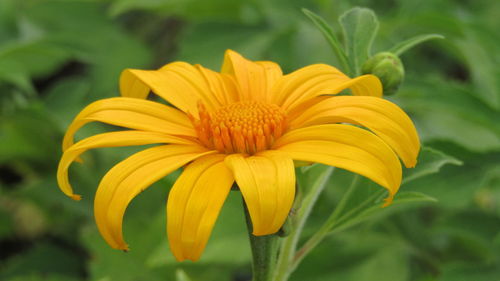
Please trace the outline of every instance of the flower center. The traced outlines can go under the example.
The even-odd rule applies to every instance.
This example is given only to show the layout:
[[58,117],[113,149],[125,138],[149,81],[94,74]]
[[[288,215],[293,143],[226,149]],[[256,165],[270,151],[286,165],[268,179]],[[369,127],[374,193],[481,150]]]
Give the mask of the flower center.
[[286,120],[284,112],[281,108],[274,104],[269,104],[257,101],[242,101],[227,105],[218,109],[212,113],[207,112],[203,104],[199,104],[199,121],[190,115],[191,120],[195,127],[200,141],[208,148],[217,150],[223,153],[245,153],[252,154],[270,148],[276,139],[280,137],[286,130]]

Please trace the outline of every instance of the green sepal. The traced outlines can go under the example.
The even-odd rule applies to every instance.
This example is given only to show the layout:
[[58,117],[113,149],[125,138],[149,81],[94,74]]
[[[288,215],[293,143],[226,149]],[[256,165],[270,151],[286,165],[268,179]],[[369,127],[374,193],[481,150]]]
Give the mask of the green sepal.
[[426,34],[422,35],[419,35],[406,40],[399,43],[392,47],[388,52],[392,53],[398,56],[399,56],[409,49],[417,45],[429,40],[436,39],[444,39],[445,37],[439,34]]

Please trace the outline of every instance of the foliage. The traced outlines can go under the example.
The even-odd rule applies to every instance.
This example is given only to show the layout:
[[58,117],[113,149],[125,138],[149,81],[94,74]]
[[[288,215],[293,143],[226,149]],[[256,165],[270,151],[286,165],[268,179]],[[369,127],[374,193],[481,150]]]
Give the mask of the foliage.
[[[165,235],[164,200],[177,174],[171,175],[140,196],[132,203],[125,219],[124,233],[132,248],[127,254],[110,249],[98,234],[92,216],[92,196],[100,178],[114,164],[134,149],[104,149],[84,155],[85,165],[76,165],[71,170],[72,181],[85,199],[74,203],[57,190],[55,175],[63,131],[76,113],[91,101],[117,95],[118,74],[126,67],[151,68],[173,60],[184,60],[217,69],[225,49],[232,48],[253,59],[268,59],[279,62],[287,72],[310,63],[325,62],[358,74],[362,62],[375,53],[391,49],[401,53],[407,76],[397,95],[389,98],[411,113],[426,147],[422,151],[417,168],[405,171],[405,182],[392,207],[380,209],[380,201],[384,195],[367,180],[361,178],[349,197],[340,203],[354,175],[335,169],[312,212],[299,243],[302,247],[326,221],[330,223],[323,245],[312,250],[290,280],[410,280],[420,281],[493,280],[500,275],[500,144],[500,84],[497,19],[500,9],[499,1],[394,1],[218,0],[214,1],[46,0],[1,0],[0,9],[0,280],[71,280],[249,280],[250,254],[239,193],[233,192],[225,205],[205,253],[198,263],[176,263],[169,251]],[[359,8],[337,21],[338,16],[357,5],[372,9],[378,17],[378,37],[362,41],[357,38],[359,25],[377,22],[370,9]],[[299,181],[306,192],[321,166],[303,169]],[[411,44],[431,38],[433,34],[442,34],[446,39],[429,41],[408,51],[402,41]],[[346,54],[332,52],[336,44],[347,44]],[[96,125],[85,128],[89,132],[103,129]],[[311,12],[302,13],[301,8],[320,13],[320,18]],[[326,219],[341,205],[331,221]],[[318,29],[315,24],[334,30]]]

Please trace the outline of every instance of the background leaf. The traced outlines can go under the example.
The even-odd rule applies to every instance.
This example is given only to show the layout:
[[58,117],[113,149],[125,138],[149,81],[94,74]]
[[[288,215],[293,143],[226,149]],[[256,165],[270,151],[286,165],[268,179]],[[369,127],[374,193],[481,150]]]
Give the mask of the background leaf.
[[417,164],[415,168],[406,169],[404,175],[403,184],[404,184],[424,176],[439,172],[440,168],[446,164],[459,165],[459,166],[463,164],[463,162],[440,151],[427,147],[422,147],[417,160]]
[[372,44],[377,33],[379,24],[376,16],[372,10],[365,8],[356,7],[346,12],[340,16],[339,21],[342,26],[344,35],[347,54],[351,64],[351,68],[353,71],[352,75],[356,76],[360,74],[361,65],[370,57]]
[[348,58],[345,52],[343,47],[338,40],[336,35],[330,26],[326,23],[324,19],[312,12],[306,9],[302,9],[303,13],[310,19],[321,32],[331,47],[337,59],[341,62],[343,67],[344,67],[343,71],[350,74],[353,70],[349,68],[350,66],[348,62]]

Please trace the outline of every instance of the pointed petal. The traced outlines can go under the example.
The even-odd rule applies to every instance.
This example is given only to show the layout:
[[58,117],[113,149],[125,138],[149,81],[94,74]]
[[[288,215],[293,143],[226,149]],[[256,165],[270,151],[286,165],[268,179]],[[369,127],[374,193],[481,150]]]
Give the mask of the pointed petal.
[[254,63],[256,63],[264,69],[265,74],[263,78],[264,79],[266,80],[266,89],[265,100],[268,101],[272,100],[273,97],[270,95],[273,93],[272,90],[277,81],[283,77],[283,73],[279,65],[273,62],[269,61],[257,61]]
[[76,200],[80,199],[79,195],[74,194],[68,179],[68,169],[72,162],[76,160],[82,154],[86,151],[91,149],[107,147],[115,147],[141,145],[159,143],[189,144],[196,145],[197,144],[184,138],[170,136],[163,133],[140,131],[119,131],[100,134],[84,139],[73,145],[64,152],[59,163],[57,174],[57,179],[59,187],[66,195],[71,197]]
[[221,209],[234,181],[232,172],[228,169],[223,161],[225,155],[209,155],[200,158],[187,166],[172,188],[169,194],[167,204],[167,231],[172,252],[178,261],[188,259],[194,261],[198,260],[202,253],[210,236],[213,227]]
[[352,96],[339,96],[328,98],[313,105],[309,105],[304,109],[302,113],[289,121],[291,129],[314,125],[330,123],[349,123],[363,126],[372,131],[393,148],[402,160],[406,167],[415,167],[420,145],[419,138],[415,128],[411,120],[403,110],[393,103],[383,99],[374,97]]
[[126,69],[121,73],[120,78],[119,85],[121,96],[126,97],[143,99],[147,99],[149,92],[152,90],[145,83],[138,79],[133,71]]
[[246,157],[240,154],[229,155],[225,161],[228,166],[233,172],[237,183],[241,191],[249,211],[252,222],[254,235],[265,235],[277,232],[283,224],[287,217],[291,208],[294,199],[295,191],[295,176],[294,167],[292,159],[285,154],[277,152],[267,151],[255,156]]
[[321,95],[334,95],[345,89],[350,88],[354,95],[382,97],[382,87],[378,77],[371,75],[364,75],[351,79],[334,67],[322,64],[315,64],[300,69],[294,72],[284,76],[278,81],[273,89],[273,102],[280,105],[288,112],[295,107],[308,100]]
[[124,160],[112,168],[103,178],[100,183],[96,193],[94,205],[94,212],[97,225],[100,232],[103,237],[110,246],[116,249],[127,250],[128,246],[123,239],[122,228],[123,215],[128,205],[133,198],[152,184],[173,171],[193,160],[206,154],[215,153],[214,151],[208,151],[204,148],[200,146],[188,145],[165,145],[161,146],[153,147],[137,153]]
[[286,153],[295,160],[317,162],[345,169],[364,176],[370,179],[384,187],[389,191],[389,196],[386,200],[387,204],[390,203],[393,197],[398,190],[401,183],[402,171],[401,165],[395,153],[387,144],[374,134],[366,130],[349,125],[337,124],[331,124],[327,125],[319,125],[293,130],[282,136],[275,144],[273,148]]
[[210,87],[211,92],[212,92],[219,102],[219,103],[223,105],[232,103],[238,101],[238,95],[235,82],[233,76],[228,74],[221,74],[206,68],[200,65],[194,65],[200,72],[203,76]]
[[[147,94],[150,90],[183,111],[193,114],[197,114],[198,110],[198,103],[202,102],[208,109],[213,110],[221,105],[220,101],[217,97],[221,93],[213,93],[213,89],[202,73],[200,72],[199,68],[184,62],[174,62],[164,66],[157,70],[149,70],[127,69],[122,73],[120,80],[120,91],[122,96],[129,97],[146,98]],[[225,83],[226,79],[219,79],[221,81]],[[212,75],[217,75],[217,73],[212,73]]]
[[196,133],[188,117],[180,111],[168,106],[155,102],[133,98],[127,98],[119,97],[99,100],[90,104],[78,114],[68,128],[63,141],[63,151],[69,148],[73,143],[74,135],[81,127],[90,122],[96,121],[123,127],[140,130],[158,132],[178,136],[196,137]]
[[282,72],[280,67],[275,63],[267,61],[261,61],[255,62],[248,60],[236,52],[231,50],[227,50],[225,56],[221,72],[234,75],[236,80],[239,96],[239,100],[261,100],[270,101],[271,97],[271,89],[277,80],[282,77]]
[[274,163],[276,170],[276,177],[275,194],[277,199],[276,204],[277,208],[276,213],[272,222],[270,232],[273,233],[277,232],[283,225],[289,214],[295,198],[296,185],[295,166],[293,160],[287,154],[276,151],[267,150],[259,153],[256,155],[268,158]]

